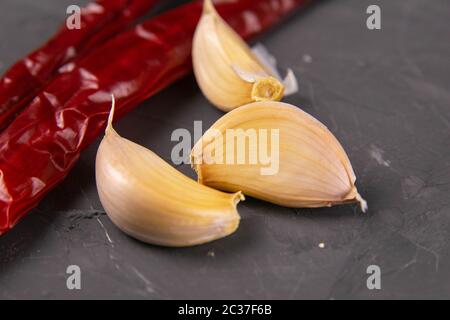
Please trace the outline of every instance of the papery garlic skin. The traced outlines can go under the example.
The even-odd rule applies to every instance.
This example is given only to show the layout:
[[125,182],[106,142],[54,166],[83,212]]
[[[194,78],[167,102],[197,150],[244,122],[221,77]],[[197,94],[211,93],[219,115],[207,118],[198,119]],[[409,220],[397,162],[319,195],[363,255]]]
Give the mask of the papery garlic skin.
[[[366,203],[359,194],[355,185],[356,178],[349,159],[341,145],[329,130],[320,122],[295,106],[279,102],[259,102],[246,105],[232,111],[220,118],[204,135],[193,148],[191,155],[191,162],[198,175],[199,182],[217,189],[231,192],[239,190],[247,195],[273,203],[289,207],[321,207],[354,202],[359,202],[364,212],[367,208]],[[266,166],[261,164],[229,164],[212,163],[206,158],[206,154],[226,152],[226,138],[223,143],[216,144],[218,133],[225,135],[226,130],[255,130],[279,130],[279,139],[277,148],[279,152],[279,167],[277,173],[270,175],[263,175],[261,169]],[[268,140],[267,147],[270,151],[272,141]]]
[[193,41],[193,69],[198,83],[203,93],[211,103],[221,110],[226,112],[245,104],[256,101],[280,101],[284,94],[284,85],[267,67],[262,64],[236,32],[220,17],[210,0],[205,0],[203,13],[196,30]]
[[107,130],[98,150],[96,160],[96,179],[99,196],[104,209],[116,226],[129,235],[142,241],[158,245],[179,247],[197,245],[224,237],[234,232],[238,227],[240,218],[236,208],[237,204],[243,197],[241,193],[229,194],[221,192],[197,183],[179,172],[151,151],[141,146],[119,136],[111,126],[112,112]]

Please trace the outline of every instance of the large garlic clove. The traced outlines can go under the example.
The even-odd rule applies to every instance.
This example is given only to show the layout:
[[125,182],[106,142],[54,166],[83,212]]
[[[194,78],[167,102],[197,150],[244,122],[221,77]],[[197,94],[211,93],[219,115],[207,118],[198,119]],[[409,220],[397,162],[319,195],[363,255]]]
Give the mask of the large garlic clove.
[[101,202],[106,212],[116,226],[131,236],[148,243],[167,246],[188,246],[200,244],[224,237],[234,232],[238,227],[240,218],[236,209],[236,205],[243,197],[241,193],[227,194],[199,184],[179,172],[151,151],[118,135],[111,125],[113,114],[112,110],[105,135],[99,147],[96,160],[96,181]]
[[191,162],[198,175],[200,183],[225,191],[241,191],[245,194],[280,205],[291,207],[319,207],[354,202],[359,202],[364,212],[368,206],[359,194],[355,185],[355,176],[349,160],[344,150],[332,133],[321,122],[294,106],[279,102],[257,102],[237,108],[220,118],[204,135],[193,148],[191,155]]
[[283,84],[272,71],[270,67],[263,64],[240,37],[218,14],[210,0],[205,0],[203,12],[195,33],[193,43],[193,68],[198,83],[203,93],[213,105],[224,111],[228,111],[254,101],[264,101],[281,100],[284,94],[285,89]]

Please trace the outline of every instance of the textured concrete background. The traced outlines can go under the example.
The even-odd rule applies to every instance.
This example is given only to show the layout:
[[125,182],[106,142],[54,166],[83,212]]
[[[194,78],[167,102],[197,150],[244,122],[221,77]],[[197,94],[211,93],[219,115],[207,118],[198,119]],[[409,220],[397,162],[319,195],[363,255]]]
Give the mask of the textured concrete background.
[[[87,150],[69,177],[11,232],[0,239],[0,298],[263,298],[450,298],[450,42],[450,2],[446,0],[370,0],[322,1],[259,39],[279,60],[282,66],[293,68],[300,80],[300,91],[285,100],[300,106],[326,124],[347,150],[358,177],[358,186],[369,203],[369,212],[363,215],[352,205],[313,210],[305,209],[292,210],[250,199],[238,206],[243,219],[240,229],[228,238],[198,247],[185,249],[166,249],[140,243],[121,233],[105,215],[97,195],[94,176],[94,160],[99,140]],[[193,120],[203,120],[206,128],[222,114],[209,105],[198,90],[194,79],[191,75],[140,106],[117,124],[117,129],[123,136],[151,148],[168,161],[174,143],[169,140],[172,130],[182,127],[193,130]],[[0,4],[0,71],[47,39],[63,19],[66,5],[83,2],[64,0],[2,0]],[[369,4],[379,4],[382,9],[382,31],[370,31],[365,27],[366,9]],[[82,291],[66,290],[66,267],[72,264],[80,265],[82,272]],[[366,287],[366,268],[374,263],[382,269],[382,291],[369,291]],[[180,170],[194,177],[190,168],[181,165]],[[317,247],[322,241],[326,245],[324,249]]]

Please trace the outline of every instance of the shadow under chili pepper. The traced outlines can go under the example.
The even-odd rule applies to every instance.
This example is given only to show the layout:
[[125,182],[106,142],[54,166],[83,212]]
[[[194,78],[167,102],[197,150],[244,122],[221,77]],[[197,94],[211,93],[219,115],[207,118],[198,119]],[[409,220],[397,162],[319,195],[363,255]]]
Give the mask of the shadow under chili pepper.
[[[64,183],[57,187],[30,212],[22,219],[18,223],[15,227],[0,238],[0,285],[2,281],[2,276],[10,270],[30,269],[25,265],[27,260],[39,261],[57,259],[61,260],[70,250],[70,235],[72,231],[76,231],[76,227],[79,218],[84,219],[91,218],[105,214],[102,210],[94,209],[102,207],[96,204],[94,208],[90,200],[92,192],[96,192],[95,187],[95,167],[84,162],[80,161],[66,179]],[[57,247],[55,250],[55,239],[57,239]]]
[[54,218],[52,215],[39,213],[39,209],[34,209],[27,218],[20,221],[15,228],[0,238],[0,287],[3,287],[4,280],[3,277],[10,277],[11,272],[17,272],[22,269],[25,260],[34,257],[46,244],[46,238]]

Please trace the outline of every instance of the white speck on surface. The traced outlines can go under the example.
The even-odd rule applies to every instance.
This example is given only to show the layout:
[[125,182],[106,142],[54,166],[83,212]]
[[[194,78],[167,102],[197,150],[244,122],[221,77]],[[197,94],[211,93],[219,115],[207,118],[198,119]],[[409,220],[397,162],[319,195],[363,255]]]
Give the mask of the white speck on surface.
[[370,155],[378,164],[383,166],[390,167],[390,162],[389,160],[385,160],[383,154],[384,156],[384,151],[380,148],[374,145],[371,145],[370,150]]
[[318,247],[322,249],[326,248],[325,247],[325,243],[319,243]]
[[215,257],[215,253],[214,250],[211,250],[206,254],[210,257]]
[[313,57],[308,54],[304,54],[303,56],[303,60],[304,62],[309,64],[312,63],[313,59],[311,58]]

